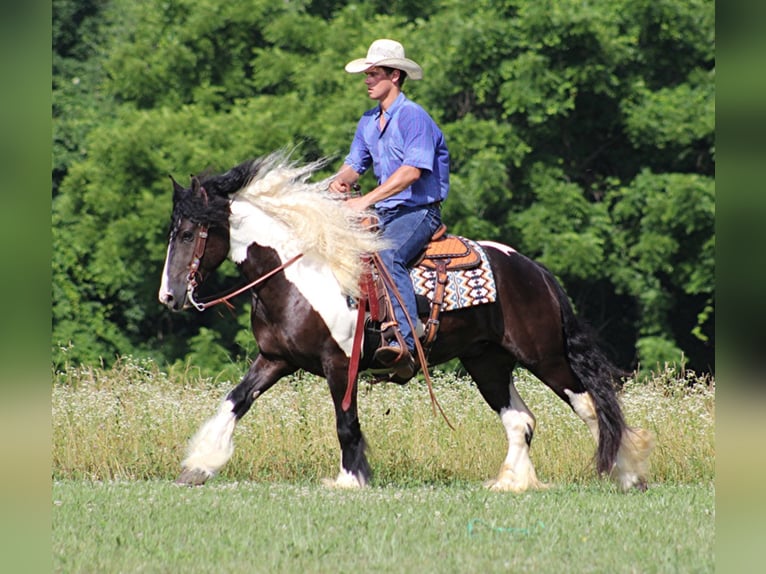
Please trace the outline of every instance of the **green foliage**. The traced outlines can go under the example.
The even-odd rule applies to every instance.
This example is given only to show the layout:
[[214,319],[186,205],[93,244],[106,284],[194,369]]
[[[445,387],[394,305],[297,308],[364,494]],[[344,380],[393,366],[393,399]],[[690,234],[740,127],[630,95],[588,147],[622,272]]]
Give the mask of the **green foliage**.
[[52,173],[54,194],[70,166],[87,156],[83,144],[88,133],[103,117],[108,116],[111,108],[110,99],[101,85],[103,74],[99,61],[94,55],[103,42],[103,17],[102,12],[105,2],[98,0],[53,0],[52,41],[53,46],[52,63],[52,101],[53,160]]
[[667,364],[668,357],[682,357],[682,351],[671,341],[664,337],[658,336],[645,336],[638,339],[636,344],[640,363],[641,374],[644,375],[649,372],[656,372],[662,370],[662,365]]
[[567,181],[562,170],[558,168],[550,168],[541,164],[535,164],[530,175],[530,185],[537,200],[529,208],[515,217],[514,223],[519,229],[523,244],[531,246],[539,254],[538,259],[545,265],[568,277],[598,280],[605,275],[605,249],[610,231],[608,217],[603,203],[590,203],[584,196],[580,187]]
[[[53,34],[53,363],[107,361],[126,353],[158,356],[171,363],[188,361],[191,346],[205,344],[209,369],[221,368],[256,352],[248,337],[246,312],[170,315],[156,301],[171,199],[168,173],[180,180],[193,173],[224,170],[245,159],[287,147],[306,159],[331,156],[336,161],[319,176],[329,175],[347,151],[359,115],[370,106],[361,77],[345,74],[342,64],[363,54],[374,37],[397,37],[426,72],[423,82],[407,81],[405,92],[428,109],[441,125],[450,144],[452,192],[443,210],[451,232],[509,243],[546,264],[564,282],[576,306],[609,339],[617,341],[623,366],[685,360],[703,370],[714,365],[714,3],[710,0],[598,0],[585,4],[578,0],[445,2],[235,1],[222,4],[211,0],[133,1],[55,0]],[[236,271],[229,264],[203,288],[215,293],[232,284]]]
[[612,255],[611,278],[618,292],[629,293],[638,301],[642,311],[640,334],[648,339],[639,345],[639,359],[644,364],[664,363],[679,356],[670,321],[672,308],[694,304],[696,313],[684,327],[698,339],[708,342],[712,335],[712,302],[714,281],[714,226],[715,218],[714,183],[708,178],[692,174],[655,174],[644,171],[632,181],[630,186],[615,191],[609,198],[615,203],[612,210],[614,251]]
[[[216,331],[202,326],[197,334],[191,337],[188,342],[189,348],[183,363],[183,367],[196,369],[202,377],[231,381],[238,379],[241,374],[241,367],[233,363],[225,347],[221,345],[221,335]],[[182,368],[177,363],[176,369]]]

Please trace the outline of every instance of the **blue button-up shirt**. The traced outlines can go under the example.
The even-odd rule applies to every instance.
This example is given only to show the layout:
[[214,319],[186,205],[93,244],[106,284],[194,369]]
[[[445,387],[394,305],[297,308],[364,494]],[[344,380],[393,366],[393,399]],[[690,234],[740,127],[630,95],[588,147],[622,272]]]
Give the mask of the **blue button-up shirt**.
[[376,206],[390,208],[397,205],[418,206],[445,200],[449,190],[449,152],[442,132],[427,112],[420,106],[400,94],[385,113],[385,126],[380,130],[381,107],[378,106],[364,113],[359,122],[345,163],[362,175],[371,165],[380,185],[403,164],[421,169],[421,177],[410,186],[398,193],[377,203]]

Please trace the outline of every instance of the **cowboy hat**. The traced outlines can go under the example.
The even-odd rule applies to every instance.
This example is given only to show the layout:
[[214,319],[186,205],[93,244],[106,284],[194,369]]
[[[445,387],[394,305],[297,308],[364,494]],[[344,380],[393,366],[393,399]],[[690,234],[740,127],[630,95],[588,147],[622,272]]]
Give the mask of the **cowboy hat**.
[[414,80],[422,79],[422,68],[414,61],[405,57],[405,52],[403,47],[399,42],[388,39],[378,39],[371,44],[368,50],[366,57],[353,60],[345,65],[345,70],[350,73],[359,73],[364,72],[375,66],[384,67],[388,67],[401,70],[407,73],[408,77]]

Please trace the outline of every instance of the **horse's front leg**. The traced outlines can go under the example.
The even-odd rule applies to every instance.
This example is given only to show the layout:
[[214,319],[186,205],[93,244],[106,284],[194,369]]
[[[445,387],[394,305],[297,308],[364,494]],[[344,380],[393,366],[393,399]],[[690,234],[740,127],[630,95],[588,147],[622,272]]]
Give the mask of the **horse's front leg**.
[[259,355],[239,384],[226,397],[213,417],[206,421],[190,441],[186,457],[182,463],[182,470],[176,481],[177,484],[202,485],[229,461],[233,453],[234,447],[232,437],[236,424],[249,410],[255,399],[271,387],[281,378],[295,371],[295,368],[280,360],[267,359],[263,355]]
[[327,377],[335,408],[337,433],[341,451],[340,472],[335,480],[328,479],[323,482],[327,486],[342,488],[359,488],[367,485],[371,478],[371,470],[365,454],[366,444],[361,429],[357,409],[357,387],[355,386],[352,396],[352,400],[348,410],[344,411],[342,407],[342,401],[347,387],[347,367],[333,369]]

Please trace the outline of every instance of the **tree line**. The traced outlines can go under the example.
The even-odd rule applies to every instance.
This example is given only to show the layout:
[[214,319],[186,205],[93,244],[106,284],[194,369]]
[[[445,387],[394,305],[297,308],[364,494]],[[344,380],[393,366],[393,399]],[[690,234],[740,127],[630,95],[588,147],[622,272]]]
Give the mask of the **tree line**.
[[[443,128],[451,153],[451,192],[442,215],[452,233],[507,243],[547,266],[561,280],[579,314],[591,325],[609,354],[625,369],[680,363],[699,371],[714,372],[715,62],[714,2],[710,0],[565,0],[392,1],[146,0],[53,0],[53,128],[52,189],[53,365],[111,362],[123,355],[150,356],[165,364],[190,362],[214,370],[227,368],[257,351],[248,330],[246,297],[238,299],[237,312],[170,315],[155,299],[165,253],[172,195],[169,174],[182,181],[191,174],[224,170],[249,158],[287,147],[303,159],[334,158],[322,177],[343,160],[360,114],[371,106],[359,76],[346,74],[343,64],[365,54],[372,39],[394,37],[424,69],[424,80],[406,82],[404,93],[425,107]],[[208,293],[236,284],[236,270],[229,264],[203,286]],[[371,175],[361,185],[372,188]]]

